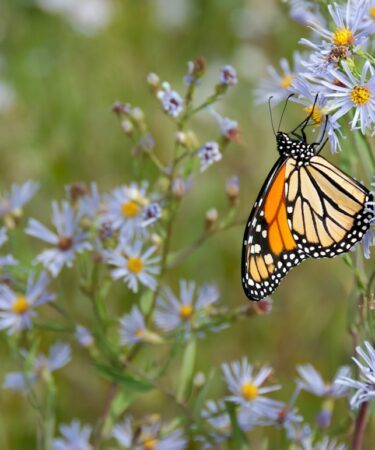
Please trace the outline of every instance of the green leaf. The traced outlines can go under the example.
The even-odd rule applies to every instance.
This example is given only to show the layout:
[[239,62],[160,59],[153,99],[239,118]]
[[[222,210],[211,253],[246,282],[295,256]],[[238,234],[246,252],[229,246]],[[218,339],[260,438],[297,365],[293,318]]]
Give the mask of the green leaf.
[[105,432],[110,431],[113,427],[113,425],[117,422],[119,417],[123,415],[123,414],[131,405],[138,397],[138,393],[134,391],[132,392],[127,389],[121,389],[116,395],[111,405],[111,409],[106,421],[104,427]]
[[131,391],[136,392],[146,392],[152,389],[153,387],[152,385],[146,382],[137,379],[126,373],[118,371],[114,368],[97,363],[95,365],[96,368],[103,377],[112,381],[120,385],[124,386]]
[[196,356],[196,339],[191,339],[187,344],[184,354],[179,379],[176,396],[178,401],[183,402],[188,396],[191,390],[193,376]]

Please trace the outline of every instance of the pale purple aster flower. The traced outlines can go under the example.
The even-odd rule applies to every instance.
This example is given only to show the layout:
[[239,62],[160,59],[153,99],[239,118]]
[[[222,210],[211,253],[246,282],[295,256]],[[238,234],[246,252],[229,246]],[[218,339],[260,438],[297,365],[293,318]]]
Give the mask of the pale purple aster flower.
[[77,253],[81,253],[87,250],[92,250],[92,245],[88,241],[89,235],[81,230],[78,224],[79,220],[79,216],[69,204],[64,201],[60,209],[56,201],[52,203],[53,213],[52,221],[56,229],[57,233],[51,231],[35,219],[30,219],[25,233],[51,244],[53,248],[45,250],[35,259],[35,262],[43,264],[45,268],[49,270],[54,278],[60,273],[63,266],[72,267],[75,258]]
[[103,216],[103,221],[111,223],[114,229],[120,229],[121,233],[128,241],[135,237],[145,236],[144,208],[149,205],[149,200],[146,195],[147,185],[146,181],[139,184],[135,183],[122,186],[113,190],[110,195],[104,197],[106,208],[106,212]]
[[184,103],[182,98],[179,93],[171,89],[170,84],[165,81],[162,85],[162,89],[158,91],[157,96],[161,102],[164,110],[167,114],[173,117],[178,117],[182,112],[184,107]]
[[[13,266],[18,264],[18,262],[12,255],[8,254],[8,255],[0,257],[0,267],[9,266]],[[8,240],[7,233],[7,231],[5,227],[1,227],[0,230],[0,247]]]
[[[37,382],[44,372],[51,373],[65,366],[71,359],[71,349],[69,345],[61,342],[58,342],[49,348],[48,355],[41,353],[31,359],[31,367],[27,373],[21,372],[13,372],[6,374],[5,380],[2,388],[20,391],[27,391],[28,387]],[[25,361],[30,360],[30,353],[23,350],[21,354]]]
[[23,207],[35,194],[39,188],[39,184],[29,180],[21,185],[15,184],[12,185],[10,193],[5,193],[0,200],[0,217],[12,215],[19,215]]
[[292,84],[292,92],[297,95],[290,99],[305,106],[304,111],[308,114],[312,113],[311,122],[313,125],[313,132],[316,127],[318,130],[316,140],[318,141],[322,138],[321,133],[325,130],[330,141],[331,149],[333,153],[337,151],[337,149],[341,150],[341,147],[339,137],[343,138],[339,123],[330,116],[328,117],[328,121],[326,125],[326,114],[328,114],[328,101],[324,94],[321,91],[321,87],[312,83],[301,77],[297,77]]
[[287,435],[288,439],[292,441],[301,445],[304,450],[311,449],[312,441],[312,432],[311,427],[307,424],[301,424],[291,423],[286,425]]
[[166,432],[163,430],[160,422],[156,422],[149,425],[147,424],[142,426],[140,434],[136,442],[136,447],[135,445],[134,450],[143,450],[148,448],[147,445],[151,447],[150,443],[153,445],[152,450],[182,450],[186,449],[188,443],[186,438],[185,438],[181,429],[177,429],[170,432]]
[[314,444],[313,445],[309,443],[309,444],[304,447],[304,450],[346,450],[347,446],[343,444],[339,444],[335,439],[331,440],[327,437],[325,437],[322,441]]
[[198,436],[196,440],[202,442],[202,450],[215,449],[220,444],[227,440],[231,435],[231,431],[232,429],[230,417],[226,409],[224,401],[220,400],[216,402],[211,400],[208,400],[205,405],[204,409],[202,410],[201,417],[215,430],[210,432],[208,436]]
[[238,122],[231,119],[227,117],[222,116],[211,107],[209,111],[211,114],[216,120],[219,126],[221,134],[227,139],[230,140],[234,141],[238,139],[239,130],[238,126]]
[[299,413],[298,409],[294,407],[288,403],[279,402],[278,406],[272,405],[264,407],[260,410],[261,416],[258,421],[259,425],[263,425],[264,426],[269,425],[277,427],[277,428],[281,427],[287,429],[291,425],[301,423],[303,420],[302,416]]
[[364,20],[368,12],[368,0],[348,0],[345,8],[336,3],[328,5],[328,10],[334,23],[335,28],[333,31],[323,27],[320,23],[316,22],[311,23],[310,25],[312,29],[326,40],[337,46],[356,47],[354,46],[362,45],[368,36],[375,31],[374,23],[370,25]]
[[116,440],[120,446],[126,449],[130,449],[132,447],[133,437],[133,426],[131,417],[126,417],[122,423],[118,424],[114,427],[112,431],[112,435]]
[[268,70],[269,78],[264,80],[255,91],[256,103],[259,104],[268,102],[271,96],[273,105],[274,105],[286,99],[292,92],[291,88],[293,80],[301,72],[302,64],[302,58],[300,52],[293,52],[293,66],[292,68],[286,58],[280,60],[281,73],[279,73],[272,65],[268,66]]
[[374,71],[368,60],[363,66],[360,79],[356,78],[345,61],[342,61],[342,67],[345,73],[337,70],[332,70],[331,74],[341,83],[335,84],[331,82],[321,81],[329,89],[325,96],[331,100],[328,107],[329,111],[335,111],[331,119],[335,121],[345,115],[349,110],[354,109],[354,116],[351,122],[352,129],[356,129],[360,128],[364,135],[367,128],[375,123],[375,80]]
[[317,21],[322,24],[325,22],[323,17],[320,13],[318,4],[312,1],[308,0],[288,0],[287,2],[289,6],[289,15],[292,19],[301,24],[307,26],[312,23]]
[[363,252],[364,256],[366,259],[370,259],[371,255],[371,247],[375,246],[375,232],[371,229],[369,229],[365,234],[362,240]]
[[258,404],[251,402],[250,404],[242,404],[237,414],[237,418],[238,424],[241,430],[245,432],[248,432],[252,430],[257,426],[262,425],[262,419],[263,411],[269,409],[270,405],[263,404],[260,409]]
[[79,215],[82,217],[87,217],[92,219],[99,213],[101,205],[101,198],[98,189],[97,184],[93,182],[90,186],[90,191],[86,194],[80,197],[78,202],[79,208]]
[[230,65],[224,65],[220,70],[219,83],[225,86],[233,86],[237,84],[238,82],[237,73],[235,69],[235,68]]
[[142,214],[143,216],[142,227],[146,227],[156,222],[161,218],[162,214],[162,210],[159,204],[155,202],[144,207]]
[[297,383],[300,388],[301,389],[311,393],[319,397],[327,397],[338,398],[347,396],[349,390],[337,382],[340,378],[350,376],[351,371],[349,367],[343,366],[339,368],[332,382],[326,383],[320,374],[310,363],[306,365],[297,366],[297,370],[301,378],[297,379]]
[[111,266],[115,267],[111,272],[113,280],[122,279],[133,292],[138,292],[139,283],[147,287],[152,290],[155,290],[157,284],[154,276],[160,273],[160,267],[156,264],[160,262],[160,257],[151,257],[156,250],[155,246],[150,247],[142,253],[143,242],[137,241],[132,245],[128,245],[122,238],[117,248],[113,250],[107,250],[103,251],[103,255],[106,262]]
[[143,337],[146,330],[146,326],[144,318],[142,314],[139,310],[137,306],[133,306],[130,313],[123,316],[120,320],[120,344],[130,346],[143,340]]
[[60,426],[59,429],[62,436],[61,438],[54,438],[52,446],[53,450],[93,450],[89,442],[90,437],[92,429],[91,427],[87,425],[81,426],[80,422],[75,419],[68,425],[65,424]]
[[54,300],[55,295],[46,291],[47,287],[50,282],[49,278],[44,271],[35,282],[34,279],[34,273],[30,273],[27,283],[25,294],[17,294],[9,287],[5,285],[0,285],[0,329],[6,329],[9,334],[16,332],[25,328],[31,328],[33,317],[37,316],[35,309],[44,304]]
[[138,430],[133,430],[132,418],[127,417],[122,424],[115,426],[112,434],[122,448],[128,449],[141,450],[149,449],[156,450],[184,450],[187,446],[187,440],[183,435],[182,430],[178,429],[166,432],[162,427],[161,421],[156,421],[150,424],[144,424]]
[[213,141],[209,141],[202,146],[198,151],[198,156],[200,160],[200,168],[201,172],[205,171],[208,167],[222,159],[222,155],[220,151],[218,143]]
[[34,373],[30,374],[26,374],[22,372],[10,372],[5,375],[5,379],[2,388],[18,392],[27,392],[28,388],[34,384],[37,380],[37,375]]
[[77,325],[75,331],[75,336],[78,342],[81,346],[86,348],[92,346],[94,342],[94,340],[93,336],[89,330],[81,325]]
[[236,361],[230,364],[222,364],[222,368],[228,388],[231,391],[232,395],[227,397],[227,400],[243,405],[252,405],[253,408],[261,410],[262,408],[274,405],[275,407],[279,406],[280,402],[272,400],[263,395],[281,388],[279,385],[265,387],[261,387],[273,370],[269,367],[264,367],[259,370],[258,373],[254,373],[254,369],[253,365],[249,363],[247,358],[243,357],[242,361]]
[[356,380],[347,376],[343,376],[337,380],[337,383],[342,385],[347,388],[354,388],[356,391],[350,401],[351,408],[358,408],[363,403],[375,398],[375,348],[366,340],[362,349],[359,345],[356,348],[356,352],[363,361],[354,357],[352,358],[360,370],[360,380]]
[[188,334],[193,320],[199,320],[199,316],[204,314],[206,309],[219,300],[219,293],[215,285],[203,285],[200,289],[196,291],[196,286],[194,282],[188,282],[182,279],[180,282],[180,293],[179,297],[175,296],[171,289],[166,287],[163,289],[162,293],[157,299],[156,308],[154,318],[156,325],[163,330],[168,332],[176,329],[183,326]]
[[328,428],[330,426],[332,417],[332,411],[330,408],[326,408],[323,406],[322,410],[316,415],[315,420],[318,427],[324,429]]

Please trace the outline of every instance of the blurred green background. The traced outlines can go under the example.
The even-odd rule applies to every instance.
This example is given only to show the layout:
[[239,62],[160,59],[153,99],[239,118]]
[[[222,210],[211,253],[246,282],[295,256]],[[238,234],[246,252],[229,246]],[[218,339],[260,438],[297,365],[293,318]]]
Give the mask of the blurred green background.
[[[58,12],[53,0],[0,0],[0,78],[8,87],[8,96],[0,109],[1,189],[7,190],[12,182],[21,182],[29,178],[41,181],[41,189],[27,210],[27,214],[46,222],[50,215],[50,200],[64,198],[64,185],[76,181],[96,181],[102,192],[132,180],[130,146],[111,110],[114,100],[127,101],[144,109],[161,159],[166,162],[173,146],[173,127],[147,88],[146,76],[152,70],[182,93],[188,61],[202,55],[208,60],[208,73],[196,96],[203,99],[216,82],[220,65],[230,63],[239,70],[239,83],[216,109],[239,122],[241,129],[241,145],[232,145],[222,161],[196,179],[182,206],[173,242],[174,249],[182,247],[201,233],[207,208],[218,207],[220,215],[226,212],[225,179],[237,173],[241,184],[241,197],[238,218],[246,218],[260,186],[277,156],[267,107],[253,105],[252,90],[266,73],[267,63],[276,64],[283,55],[290,58],[305,30],[288,18],[285,5],[273,0],[105,0],[97,12],[82,12],[76,16]],[[340,364],[350,363],[351,339],[347,329],[348,315],[354,308],[352,275],[341,259],[309,261],[292,271],[275,294],[272,314],[239,322],[230,329],[211,335],[201,344],[197,368],[207,374],[212,367],[217,367],[217,381],[209,397],[223,396],[224,388],[219,369],[220,363],[246,355],[254,362],[271,364],[275,369],[275,380],[285,386],[278,398],[287,400],[293,389],[296,364],[310,362],[329,380]],[[180,278],[194,279],[198,283],[217,280],[225,305],[240,306],[247,302],[240,284],[240,257],[243,228],[239,227],[221,234],[209,241],[168,277],[174,287]],[[76,416],[84,422],[93,423],[103,408],[106,383],[98,379],[85,354],[74,346],[75,361],[58,375],[60,390],[58,419],[65,422]],[[0,390],[0,450],[23,450],[34,446],[35,419],[31,408],[20,395]],[[65,273],[61,282],[66,295],[62,300],[83,323],[90,326],[89,303],[63,281],[77,281],[71,273]],[[152,394],[144,396],[132,409],[135,416],[158,412],[171,419],[176,412],[162,395]],[[201,142],[217,137],[217,126],[208,114],[202,113],[192,124]],[[16,257],[27,261],[42,247],[19,232],[14,245]],[[125,287],[119,287],[109,308],[117,315],[127,311],[133,299]],[[320,403],[307,394],[301,394],[301,409],[307,420],[313,422]],[[8,355],[6,346],[1,345],[0,379],[8,371],[17,369],[14,362]],[[277,433],[268,427],[254,433],[255,450],[259,435],[271,437],[271,449],[277,448]],[[301,118],[301,111],[292,107],[285,123],[291,127]],[[338,418],[347,417],[346,406],[342,400],[334,411]],[[173,385],[177,382],[178,360],[167,382]],[[144,175],[153,180],[156,175],[148,164]],[[46,340],[54,338],[46,332]]]

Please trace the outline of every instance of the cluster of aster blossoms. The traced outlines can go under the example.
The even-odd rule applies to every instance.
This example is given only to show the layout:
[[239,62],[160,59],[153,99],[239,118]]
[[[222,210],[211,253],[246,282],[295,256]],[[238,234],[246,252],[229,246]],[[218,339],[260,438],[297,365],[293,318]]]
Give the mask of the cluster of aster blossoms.
[[[328,114],[327,132],[333,152],[341,149],[340,139],[343,135],[342,126],[348,124],[351,130],[360,130],[362,134],[373,133],[375,122],[375,94],[374,59],[371,54],[371,48],[375,31],[375,22],[373,18],[372,3],[368,0],[350,0],[345,4],[332,4],[327,6],[327,10],[320,10],[318,4],[311,2],[290,2],[291,16],[296,18],[312,31],[313,35],[311,39],[302,38],[300,42],[306,49],[305,53],[295,52],[292,67],[285,58],[280,61],[281,71],[269,67],[269,78],[258,88],[257,97],[259,102],[266,102],[271,96],[275,104],[294,94],[293,100],[301,104],[306,112],[311,112],[316,95],[318,96],[312,119],[319,133],[323,131],[325,121],[324,116]],[[299,13],[304,9],[305,14],[302,18]]]
[[[311,114],[312,132],[316,134],[314,139],[318,142],[326,135],[333,153],[341,150],[350,142],[350,149],[345,151],[354,151],[352,141],[347,139],[349,133],[357,132],[364,149],[359,152],[359,157],[367,173],[372,174],[375,170],[375,161],[371,147],[366,139],[375,133],[375,59],[372,54],[375,34],[375,26],[373,2],[369,0],[349,0],[343,4],[334,3],[326,5],[308,0],[289,0],[290,16],[305,26],[310,32],[312,37],[300,39],[300,44],[306,49],[302,52],[294,51],[292,65],[285,58],[281,59],[279,70],[269,65],[269,75],[255,91],[257,103],[265,103],[269,101],[274,105],[288,98],[302,106],[304,115]],[[364,256],[369,258],[369,249],[374,243],[374,231],[370,229],[364,239]]]
[[[177,423],[167,423],[153,416],[140,422],[128,415],[120,423],[120,414],[116,419],[117,424],[84,425],[77,419],[59,427],[59,434],[53,427],[56,396],[56,372],[69,363],[72,353],[71,346],[58,340],[44,353],[38,351],[45,346],[39,341],[44,329],[69,333],[79,346],[85,349],[100,373],[115,384],[120,371],[136,371],[126,375],[136,388],[148,385],[131,362],[133,354],[150,345],[177,344],[188,353],[195,352],[196,340],[230,325],[235,319],[248,316],[248,308],[233,312],[219,303],[219,290],[214,283],[205,283],[199,286],[193,281],[181,280],[178,292],[169,287],[165,279],[166,271],[189,255],[196,244],[178,249],[172,256],[169,247],[172,221],[182,200],[188,192],[194,179],[222,158],[223,152],[229,143],[237,141],[239,132],[237,122],[218,113],[212,105],[237,83],[236,71],[230,66],[223,66],[219,71],[212,95],[201,104],[193,105],[193,93],[205,71],[205,59],[200,58],[188,64],[188,72],[184,78],[187,93],[183,97],[167,83],[160,83],[158,75],[150,74],[147,81],[163,112],[176,123],[174,160],[164,164],[155,151],[155,143],[141,108],[118,102],[112,108],[119,118],[124,134],[131,138],[133,158],[148,159],[154,165],[159,177],[152,189],[147,181],[138,180],[116,187],[110,192],[102,193],[96,184],[75,183],[66,187],[64,200],[51,202],[51,217],[23,219],[23,209],[39,188],[39,184],[29,181],[21,185],[13,185],[10,192],[0,197],[0,217],[5,225],[0,229],[0,246],[6,246],[14,228],[22,228],[39,253],[28,263],[20,262],[9,252],[0,257],[0,327],[18,362],[17,371],[7,372],[3,382],[3,389],[22,392],[46,422],[41,434],[46,439],[45,448],[57,450],[89,450],[100,441],[109,441],[117,448],[134,449],[185,449],[188,445],[187,433]],[[56,280],[64,276],[62,272],[73,269],[79,272],[79,287],[93,304],[97,322],[95,326],[81,325],[59,299]],[[202,221],[202,235],[204,239],[231,225],[239,195],[238,177],[231,177],[223,189],[227,196],[229,213],[221,218],[215,208],[210,209]],[[115,283],[122,284],[138,297],[138,301],[126,305],[127,312],[118,320],[108,317],[105,305],[100,303]],[[192,130],[186,128],[187,121],[199,111],[211,116],[214,130],[218,124],[218,140],[207,139],[200,141]],[[47,402],[39,399],[42,384],[46,392]],[[103,365],[103,361],[111,361],[113,367]],[[265,307],[259,314],[267,313],[271,308]],[[29,344],[24,349],[20,342]],[[185,391],[176,395],[182,397]]]

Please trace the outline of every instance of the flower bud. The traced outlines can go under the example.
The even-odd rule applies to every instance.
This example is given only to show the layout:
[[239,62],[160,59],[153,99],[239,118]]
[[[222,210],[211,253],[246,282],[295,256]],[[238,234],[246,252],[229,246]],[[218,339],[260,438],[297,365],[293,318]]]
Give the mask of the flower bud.
[[137,107],[134,107],[131,111],[131,117],[137,122],[141,122],[143,123],[145,117],[144,113],[141,108]]
[[216,208],[212,208],[206,212],[206,221],[205,226],[206,224],[206,230],[210,232],[214,230],[217,224],[218,218],[218,212]]
[[160,79],[158,75],[152,72],[150,72],[147,77],[147,82],[150,86],[153,92],[155,93],[159,90],[160,86]]
[[239,180],[237,176],[232,176],[234,177],[229,178],[226,183],[226,193],[231,206],[236,206],[238,203],[238,199],[240,190],[239,185]]
[[121,126],[124,131],[126,133],[124,134],[131,135],[134,129],[134,127],[131,121],[127,119],[124,119],[123,121],[122,119]]
[[203,372],[199,372],[194,376],[193,383],[194,387],[198,389],[202,388],[206,382],[206,378]]

